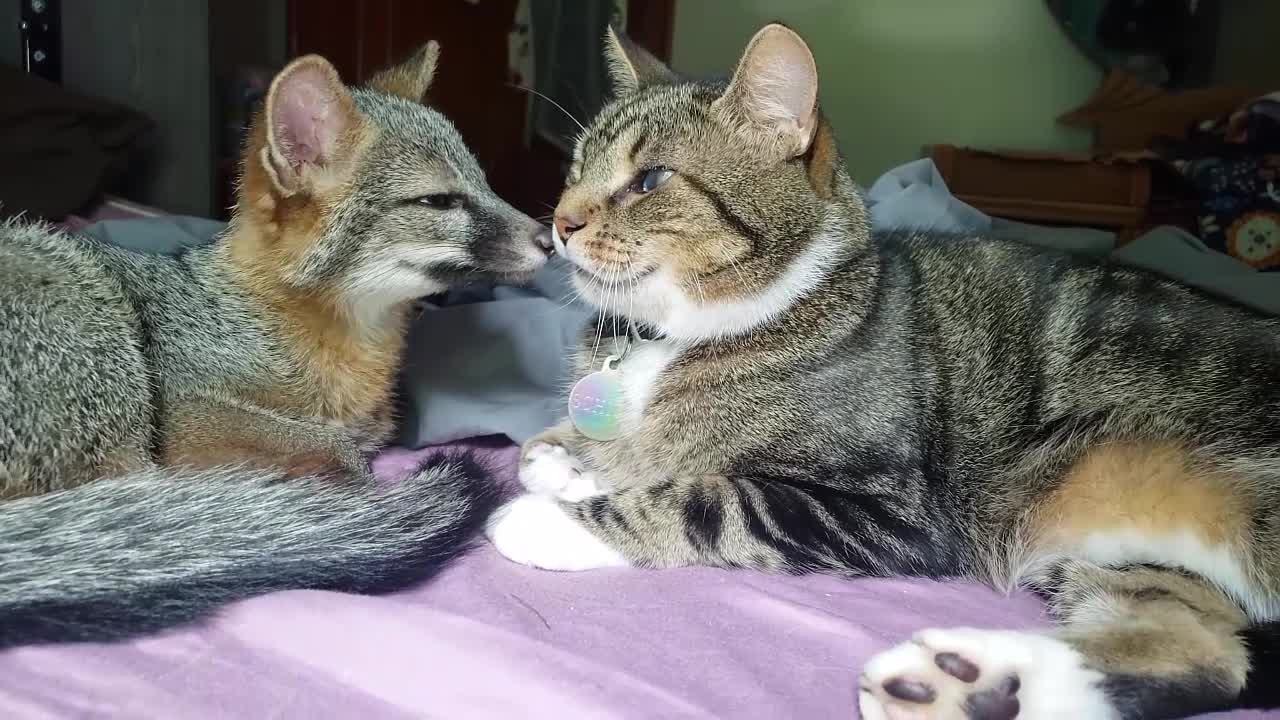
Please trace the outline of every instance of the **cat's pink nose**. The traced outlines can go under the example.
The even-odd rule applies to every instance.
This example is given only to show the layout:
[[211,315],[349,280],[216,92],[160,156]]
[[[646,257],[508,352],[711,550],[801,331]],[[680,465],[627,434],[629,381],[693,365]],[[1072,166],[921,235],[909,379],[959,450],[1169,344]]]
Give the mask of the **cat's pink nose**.
[[556,212],[554,219],[554,223],[558,234],[562,241],[566,243],[568,242],[572,234],[586,226],[586,219],[582,216],[570,213],[564,213]]

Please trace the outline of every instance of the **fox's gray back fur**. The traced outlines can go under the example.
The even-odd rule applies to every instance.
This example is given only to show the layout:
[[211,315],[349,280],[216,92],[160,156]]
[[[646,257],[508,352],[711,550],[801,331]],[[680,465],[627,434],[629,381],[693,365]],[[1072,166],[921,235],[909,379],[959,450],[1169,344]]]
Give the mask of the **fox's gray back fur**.
[[[367,592],[392,591],[429,576],[466,548],[497,497],[484,467],[468,455],[436,457],[391,489],[377,487],[366,458],[390,433],[393,379],[413,299],[468,281],[527,276],[544,261],[540,226],[492,194],[473,156],[448,121],[419,102],[435,65],[433,44],[373,89],[345,90],[330,65],[315,57],[298,60],[278,76],[268,101],[290,113],[258,124],[246,152],[241,207],[224,235],[175,255],[146,255],[32,224],[0,224],[0,353],[0,644],[120,638],[201,617],[226,602],[277,589],[310,588]],[[350,350],[360,367],[345,367],[315,353]],[[303,334],[306,321],[319,322],[323,340]],[[297,112],[318,98],[325,112]],[[275,140],[276,133],[294,133],[301,141]]]
[[39,492],[74,484],[97,469],[114,453],[123,453],[131,461],[143,456],[149,448],[152,419],[150,366],[143,355],[141,323],[119,280],[78,246],[38,226],[11,224],[0,225],[0,261],[5,269],[5,280],[0,285],[0,318],[4,331],[4,361],[0,363],[0,407],[7,408],[0,420],[0,494],[17,494],[17,482]]

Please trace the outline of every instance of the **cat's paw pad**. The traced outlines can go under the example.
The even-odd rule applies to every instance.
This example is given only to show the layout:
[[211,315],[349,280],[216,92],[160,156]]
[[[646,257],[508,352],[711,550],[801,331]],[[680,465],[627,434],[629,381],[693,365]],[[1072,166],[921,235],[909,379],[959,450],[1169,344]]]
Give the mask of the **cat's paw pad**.
[[607,567],[624,567],[630,564],[619,552],[610,547],[573,519],[557,500],[545,495],[527,494],[516,498],[497,510],[489,519],[485,534],[501,555],[515,562],[547,570],[576,571]]
[[917,634],[914,639],[876,655],[867,665],[860,682],[859,705],[863,720],[1065,720],[1069,718],[1115,718],[1115,711],[1096,683],[1102,676],[1084,666],[1081,655],[1065,643],[1048,636],[1033,633],[963,629],[929,630]]
[[585,469],[581,462],[562,446],[543,442],[535,442],[524,451],[521,461],[518,476],[523,486],[532,493],[550,496],[573,502],[602,493],[596,474]]

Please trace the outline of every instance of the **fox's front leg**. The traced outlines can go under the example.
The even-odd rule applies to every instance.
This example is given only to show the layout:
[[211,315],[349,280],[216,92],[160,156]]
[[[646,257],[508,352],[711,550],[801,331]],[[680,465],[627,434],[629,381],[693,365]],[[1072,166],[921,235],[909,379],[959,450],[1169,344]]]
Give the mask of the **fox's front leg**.
[[289,477],[317,474],[336,474],[343,478],[364,481],[372,479],[367,458],[343,428],[319,422],[287,417],[269,410],[218,398],[197,398],[170,403],[161,424],[160,458],[161,464],[206,467],[229,464],[244,464],[266,469],[280,469]]
[[526,442],[522,448],[519,466],[519,479],[523,486],[532,494],[573,502],[601,494],[606,490],[598,473],[588,468],[579,457],[581,444],[585,439],[566,421],[542,433]]

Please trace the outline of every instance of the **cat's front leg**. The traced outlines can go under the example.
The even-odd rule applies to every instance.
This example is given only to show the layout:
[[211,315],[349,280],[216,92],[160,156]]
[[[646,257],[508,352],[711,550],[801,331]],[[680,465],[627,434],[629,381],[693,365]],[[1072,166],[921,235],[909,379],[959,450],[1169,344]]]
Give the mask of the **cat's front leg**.
[[548,495],[526,494],[506,504],[491,517],[485,532],[498,551],[512,561],[544,569],[570,571],[619,566],[669,567],[701,565],[781,569],[787,562],[769,533],[761,531],[751,519],[761,517],[768,499],[755,483],[710,474],[675,478],[645,485],[624,487],[571,503]]
[[[568,503],[550,495],[529,493],[515,498],[494,512],[486,527],[486,535],[497,551],[511,561],[545,570],[576,571],[610,567],[625,567],[632,564],[622,551],[594,533],[574,518],[573,507],[583,503]],[[607,495],[599,495],[586,501],[607,499]]]
[[532,494],[574,502],[605,492],[599,474],[587,468],[576,452],[576,431],[565,422],[528,440],[522,448],[518,474],[521,484]]
[[528,440],[522,448],[518,472],[519,480],[528,492],[510,501],[491,516],[485,532],[497,550],[510,560],[539,568],[566,571],[625,566],[630,564],[621,553],[572,518],[569,509],[575,504],[606,492],[599,473],[588,468],[577,454],[580,438],[571,424],[563,423]]

